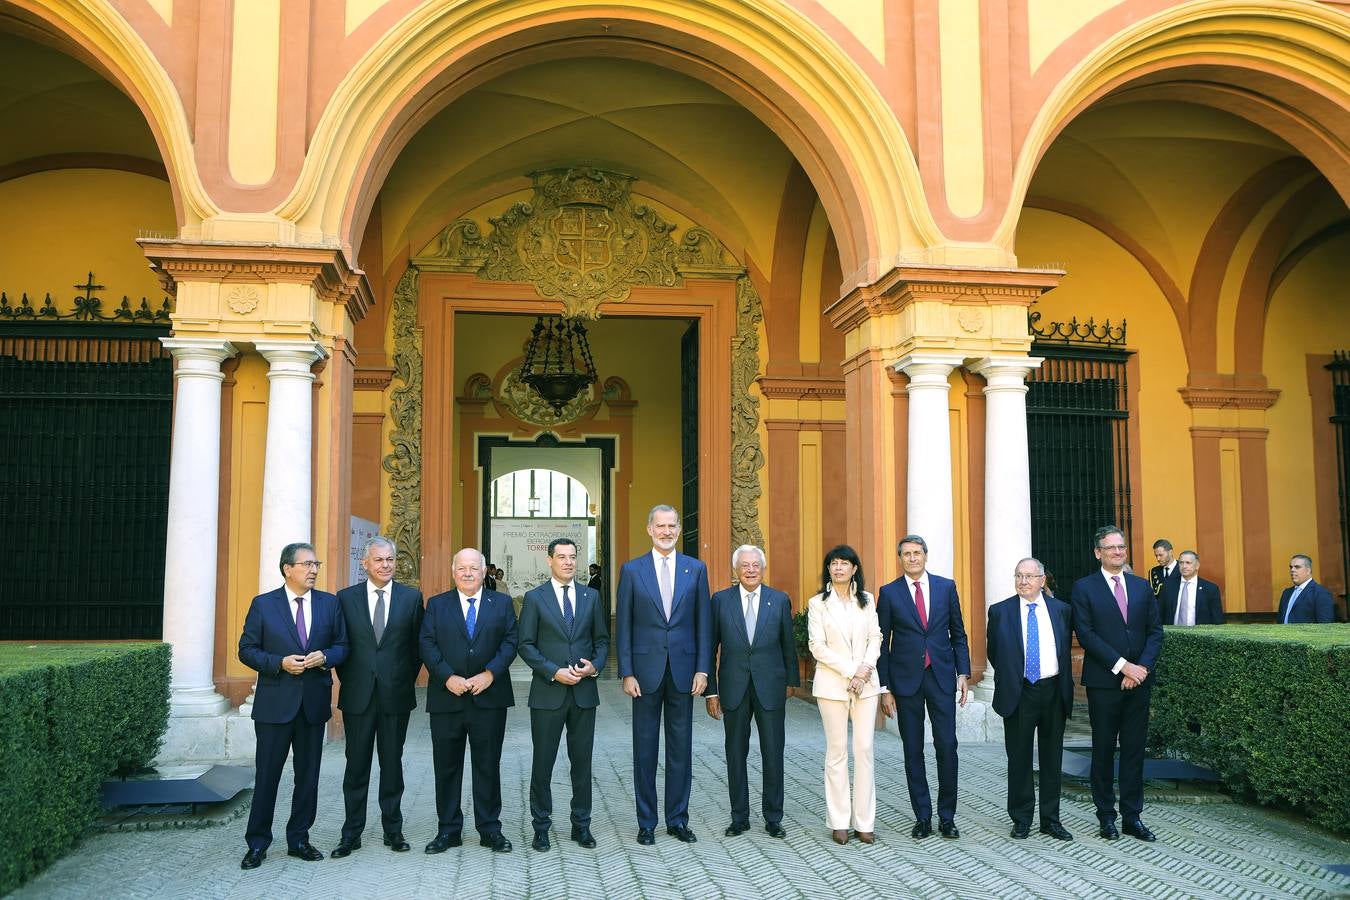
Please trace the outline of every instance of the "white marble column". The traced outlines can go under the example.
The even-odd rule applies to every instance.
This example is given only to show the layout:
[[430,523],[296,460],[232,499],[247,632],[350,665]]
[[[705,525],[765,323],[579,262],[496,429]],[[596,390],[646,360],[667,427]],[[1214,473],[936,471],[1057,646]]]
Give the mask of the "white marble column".
[[236,349],[226,341],[194,338],[160,338],[176,360],[164,584],[163,639],[172,646],[171,691],[171,716],[181,717],[221,715],[228,707],[227,700],[214,689],[213,669],[216,611],[220,454],[222,362],[235,355]]
[[255,342],[255,348],[269,363],[268,418],[264,465],[262,509],[260,528],[259,593],[275,589],[283,582],[278,566],[281,551],[288,543],[312,541],[312,385],[314,378],[310,366],[325,355],[321,345],[314,341],[276,340]]
[[906,531],[922,536],[928,545],[928,571],[948,577],[954,576],[954,524],[948,378],[953,369],[963,362],[963,356],[954,353],[918,352],[903,357],[893,367],[910,378],[907,390],[909,399],[907,435],[908,454]]

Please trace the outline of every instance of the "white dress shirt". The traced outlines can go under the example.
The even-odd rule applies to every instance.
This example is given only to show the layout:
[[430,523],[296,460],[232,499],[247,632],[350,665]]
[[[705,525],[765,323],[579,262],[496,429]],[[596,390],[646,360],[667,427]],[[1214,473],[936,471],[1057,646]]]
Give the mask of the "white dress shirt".
[[1059,674],[1057,649],[1052,621],[1048,611],[1047,599],[1043,596],[1033,602],[1019,597],[1021,614],[1020,619],[1025,661],[1028,655],[1027,636],[1027,612],[1032,602],[1036,604],[1035,615],[1037,620],[1040,669],[1040,678],[1045,679]]
[[[1118,577],[1122,592],[1126,598],[1128,610],[1128,590],[1126,587],[1125,572],[1123,569],[1116,575],[1112,575],[1106,571],[1103,566],[1100,570],[1102,575],[1106,581],[1108,589],[1114,602],[1115,598],[1115,584],[1112,579]],[[1112,668],[1113,674],[1119,674],[1128,661],[1124,657],[1120,657]]]
[[456,590],[456,593],[460,595],[461,610],[465,620],[467,622],[470,606],[469,604],[470,598],[476,602],[475,609],[480,613],[482,609],[482,588],[480,587],[479,591],[470,597],[466,597],[462,592]]
[[[310,611],[305,613],[306,635],[307,637],[312,624],[312,591],[306,591],[303,595],[299,595],[304,602],[304,608]],[[295,621],[298,629],[298,618],[301,607],[297,602],[297,597],[288,588],[286,591],[291,610],[293,621]]]
[[[925,571],[916,582],[922,587],[924,609],[921,613],[922,622],[928,622],[931,608],[931,594],[928,573]],[[915,595],[914,587],[916,580],[906,575],[904,577],[906,585],[917,608],[919,603]]]
[[[1178,606],[1175,614],[1176,618],[1175,624],[1189,626],[1196,625],[1196,604],[1198,584],[1197,578],[1186,579],[1182,578],[1178,590]],[[1184,608],[1182,604],[1183,598],[1185,603]]]
[[[564,587],[563,583],[554,578],[550,578],[550,580],[560,612],[565,616],[562,589]],[[574,615],[576,610],[577,602],[577,588],[575,580],[566,585],[569,589],[569,597],[571,601]]]
[[391,604],[392,592],[392,580],[381,586],[376,586],[373,581],[368,579],[366,582],[367,586],[367,593],[368,613],[373,626],[375,618],[375,610],[379,599],[376,594],[377,589],[384,592],[386,624],[387,624]]

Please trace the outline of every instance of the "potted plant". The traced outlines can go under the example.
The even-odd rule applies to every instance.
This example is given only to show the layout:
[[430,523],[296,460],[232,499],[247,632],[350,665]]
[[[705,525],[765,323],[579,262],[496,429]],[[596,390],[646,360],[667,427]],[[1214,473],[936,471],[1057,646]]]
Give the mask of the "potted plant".
[[811,682],[814,676],[815,660],[809,649],[808,609],[804,608],[793,616],[793,629],[795,646],[799,664],[802,688],[801,696],[808,699],[811,695]]

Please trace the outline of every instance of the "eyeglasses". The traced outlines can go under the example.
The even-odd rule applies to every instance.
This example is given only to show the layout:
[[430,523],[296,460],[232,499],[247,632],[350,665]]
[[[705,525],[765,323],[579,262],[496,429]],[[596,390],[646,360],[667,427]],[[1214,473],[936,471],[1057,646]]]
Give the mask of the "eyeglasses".
[[303,561],[294,562],[288,565],[316,570],[320,569],[323,564],[322,562],[314,560],[309,560]]
[[1015,581],[1033,581],[1044,578],[1045,576],[1041,574],[1037,574],[1015,573]]
[[1123,543],[1118,545],[1102,545],[1099,549],[1106,551],[1123,551],[1127,548]]

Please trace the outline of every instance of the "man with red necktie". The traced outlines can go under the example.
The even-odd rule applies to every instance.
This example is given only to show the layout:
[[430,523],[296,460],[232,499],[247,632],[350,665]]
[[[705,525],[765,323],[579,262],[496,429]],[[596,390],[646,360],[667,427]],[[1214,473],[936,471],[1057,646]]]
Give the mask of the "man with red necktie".
[[1125,833],[1144,841],[1154,841],[1157,837],[1142,823],[1144,750],[1147,737],[1153,673],[1164,640],[1158,603],[1147,581],[1125,571],[1129,551],[1122,531],[1113,525],[1098,529],[1094,537],[1094,553],[1102,568],[1076,581],[1071,592],[1074,627],[1084,651],[1081,682],[1087,690],[1092,738],[1090,784],[1103,840],[1117,840],[1114,771],[1116,743],[1120,745],[1120,809]]

